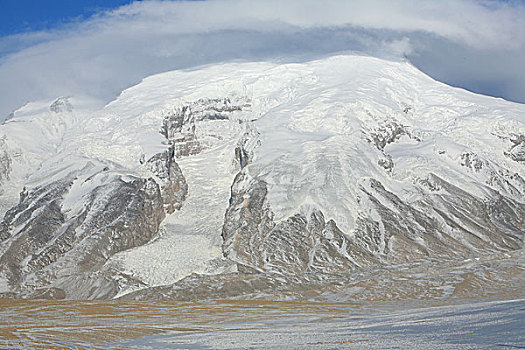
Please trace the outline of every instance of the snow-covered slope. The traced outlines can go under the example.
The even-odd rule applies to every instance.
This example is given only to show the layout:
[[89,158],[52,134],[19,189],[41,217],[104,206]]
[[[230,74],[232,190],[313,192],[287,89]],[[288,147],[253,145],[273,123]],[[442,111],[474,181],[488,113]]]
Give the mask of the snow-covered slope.
[[249,273],[280,278],[344,273],[371,267],[423,261],[448,261],[522,249],[525,230],[525,106],[475,94],[438,83],[405,62],[394,62],[359,56],[338,56],[301,64],[233,63],[156,75],[127,90],[103,109],[91,109],[89,101],[69,98],[26,104],[0,127],[0,207],[6,214],[0,228],[0,291],[37,296],[91,298],[111,297],[158,286],[171,285],[192,274],[238,276]]

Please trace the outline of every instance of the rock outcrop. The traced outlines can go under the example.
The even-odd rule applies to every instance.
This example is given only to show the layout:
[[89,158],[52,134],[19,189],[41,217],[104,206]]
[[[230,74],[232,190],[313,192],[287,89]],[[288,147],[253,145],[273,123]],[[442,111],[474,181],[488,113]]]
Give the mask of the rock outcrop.
[[188,186],[180,168],[175,160],[175,155],[174,148],[172,145],[167,151],[155,155],[146,162],[148,169],[158,177],[165,209],[168,214],[172,214],[176,210],[180,209],[188,192]]
[[525,135],[512,135],[510,139],[513,145],[509,151],[504,153],[508,156],[515,161],[520,162],[525,162]]
[[[156,75],[123,92],[117,99],[98,111],[84,110],[74,97],[26,104],[0,127],[0,208],[6,212],[0,226],[0,296],[94,299],[105,298],[198,300],[224,298],[251,298],[351,300],[464,296],[471,292],[489,296],[496,289],[516,292],[523,284],[523,255],[525,232],[525,144],[522,106],[461,91],[433,81],[409,64],[356,56],[344,56],[297,64],[238,63]],[[474,286],[487,289],[476,292]]]
[[[109,257],[121,251],[142,245],[151,240],[157,232],[160,224],[165,216],[159,185],[152,179],[129,178],[125,179],[119,176],[107,175],[103,171],[86,180],[82,180],[71,173],[67,178],[40,186],[23,192],[18,205],[7,212],[0,226],[1,245],[5,248],[0,259],[0,273],[8,282],[11,289],[28,292],[52,288],[62,291],[58,294],[67,297],[80,293],[72,282],[78,278],[84,279],[100,270]],[[78,181],[96,182],[102,177],[108,177],[101,185],[96,186],[82,198],[83,206],[72,215],[64,209],[64,199],[73,194],[73,188]],[[88,293],[82,293],[87,299],[99,295],[96,285],[92,285]]]
[[224,244],[223,249],[226,257],[240,264],[261,272],[275,272],[285,274],[320,273],[338,273],[372,265],[377,262],[372,254],[350,241],[337,226],[333,219],[326,222],[322,212],[314,209],[308,214],[298,213],[279,223],[275,223],[271,209],[266,199],[267,189],[264,181],[256,179],[250,179],[242,170],[237,176],[232,187],[232,194],[230,206],[226,213],[223,231]]

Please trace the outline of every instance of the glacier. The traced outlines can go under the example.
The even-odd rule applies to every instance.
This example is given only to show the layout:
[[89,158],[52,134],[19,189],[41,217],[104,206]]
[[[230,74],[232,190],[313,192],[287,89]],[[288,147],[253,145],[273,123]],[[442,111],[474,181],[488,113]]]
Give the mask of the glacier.
[[235,62],[157,74],[128,89],[101,110],[88,98],[74,96],[28,103],[17,110],[0,127],[0,209],[4,218],[0,225],[0,294],[7,296],[90,299],[112,298],[147,299],[198,299],[247,298],[355,300],[359,299],[476,297],[520,294],[524,282],[523,247],[525,232],[525,106],[447,86],[428,77],[407,62],[354,55],[339,55],[305,63]]

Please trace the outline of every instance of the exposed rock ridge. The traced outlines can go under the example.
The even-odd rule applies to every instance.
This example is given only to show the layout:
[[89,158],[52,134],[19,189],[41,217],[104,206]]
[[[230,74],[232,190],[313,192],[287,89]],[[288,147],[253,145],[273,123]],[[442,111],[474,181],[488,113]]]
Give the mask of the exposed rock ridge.
[[[198,130],[201,122],[218,121],[236,121],[234,112],[239,112],[250,106],[249,102],[242,100],[233,100],[229,98],[221,99],[201,99],[197,101],[183,106],[164,118],[162,127],[160,131],[166,138],[173,147],[175,158],[179,158],[200,153],[214,143],[214,139],[219,140],[225,136],[211,132],[201,135]],[[243,122],[239,119],[239,123]]]
[[[19,296],[62,298],[110,298],[134,291],[129,297],[194,299],[223,297],[304,299],[330,297],[345,301],[374,294],[393,299],[398,295],[466,295],[464,284],[522,291],[525,205],[523,106],[472,94],[438,84],[408,64],[364,57],[335,57],[318,61],[280,65],[263,63],[236,64],[156,75],[127,90],[100,111],[84,110],[88,101],[75,102],[74,114],[68,98],[31,103],[15,112],[15,119],[1,126],[5,139],[0,134],[0,181],[6,194],[2,209],[11,207],[0,224],[0,293],[12,291]],[[442,274],[432,277],[435,267],[442,267]],[[18,204],[13,201],[24,185]]]
[[[160,224],[165,216],[159,187],[153,179],[123,178],[118,175],[108,175],[101,172],[87,180],[77,174],[70,174],[66,179],[43,185],[22,193],[19,204],[7,212],[3,221],[0,225],[0,234],[4,245],[9,246],[0,258],[0,274],[6,278],[13,290],[22,289],[36,289],[59,283],[65,278],[71,279],[77,274],[98,271],[110,256],[118,252],[141,245],[149,241],[157,232]],[[97,185],[84,197],[85,205],[72,215],[64,211],[64,199],[75,185],[90,185],[85,183],[78,184],[79,181],[90,182],[102,181],[101,185]],[[66,295],[79,292],[65,285]],[[91,294],[97,293],[95,288]]]
[[[368,142],[372,143],[382,153],[383,157],[378,160],[378,164],[387,171],[390,172],[394,169],[394,163],[391,156],[385,151],[385,147],[389,144],[398,141],[402,136],[406,136],[417,141],[421,141],[421,139],[412,133],[407,126],[404,126],[394,121],[387,122],[389,123],[381,125],[374,129],[367,132],[366,135]],[[407,113],[411,109],[407,106],[403,113]]]
[[174,147],[172,146],[166,151],[155,155],[149,159],[146,163],[147,168],[157,176],[161,191],[165,209],[168,214],[172,214],[176,210],[181,208],[188,192],[188,186],[180,168],[175,159]]
[[366,187],[361,187],[362,194],[360,201],[366,207],[374,208],[370,211],[361,212],[358,219],[355,237],[381,260],[390,263],[403,263],[419,259],[438,259],[463,258],[485,254],[522,249],[525,232],[522,227],[525,216],[525,207],[520,203],[495,193],[492,201],[484,201],[454,186],[432,173],[423,183],[431,192],[426,194],[424,200],[409,205],[387,190],[378,180],[371,180]]
[[313,273],[330,273],[341,272],[372,265],[376,260],[371,254],[349,240],[339,229],[333,220],[326,221],[321,211],[315,209],[306,214],[298,213],[279,223],[274,222],[274,216],[267,200],[267,186],[263,180],[250,178],[245,171],[241,171],[236,177],[233,185],[230,206],[226,213],[223,231],[224,244],[223,249],[225,256],[240,264],[245,265],[258,271],[273,272],[288,274]]
[[223,249],[225,256],[243,266],[247,266],[261,272],[271,272],[294,274],[316,271],[320,273],[337,273],[378,264],[396,264],[428,259],[447,260],[515,250],[523,248],[525,233],[524,224],[525,208],[522,204],[494,192],[494,200],[486,201],[479,199],[432,174],[421,184],[430,189],[422,201],[409,205],[387,190],[379,181],[372,179],[360,187],[360,204],[369,209],[359,214],[355,231],[351,237],[341,232],[333,220],[325,221],[323,213],[316,209],[306,210],[307,213],[297,213],[278,223],[274,221],[274,215],[267,199],[268,189],[264,180],[250,177],[245,169],[236,176],[232,189],[230,205],[226,213],[223,231]]
[[55,113],[68,112],[72,112],[73,110],[73,106],[70,102],[68,97],[61,97],[57,99],[50,105],[50,111]]
[[[84,298],[111,297],[118,292],[114,278],[101,271],[106,261],[116,253],[145,244],[155,236],[165,215],[180,209],[189,189],[182,172],[175,159],[174,147],[172,143],[167,151],[156,154],[143,165],[154,177],[148,178],[118,174],[106,166],[95,166],[90,162],[81,170],[70,173],[65,178],[24,190],[20,195],[19,204],[7,211],[0,225],[0,238],[2,245],[0,260],[0,277],[6,281],[11,289],[33,296],[40,295],[51,297],[80,297]],[[67,98],[59,98],[49,108],[53,113],[70,112],[72,108]],[[9,175],[10,156],[5,150],[6,156],[0,159],[0,180]],[[82,208],[71,211],[68,197],[77,197],[76,191],[88,191],[79,199],[83,204]],[[4,151],[6,144],[0,143],[0,150]],[[91,286],[88,291],[82,289]]]
[[520,162],[525,162],[525,135],[521,135],[513,134],[510,139],[513,145],[508,152],[505,152],[505,154],[515,161]]

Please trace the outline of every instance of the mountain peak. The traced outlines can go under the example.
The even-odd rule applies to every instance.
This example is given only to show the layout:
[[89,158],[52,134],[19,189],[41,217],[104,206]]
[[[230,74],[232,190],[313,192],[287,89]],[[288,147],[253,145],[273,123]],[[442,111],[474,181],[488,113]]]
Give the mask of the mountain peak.
[[51,288],[70,298],[106,298],[130,294],[137,298],[157,296],[158,288],[200,288],[208,298],[207,283],[194,274],[206,275],[220,285],[249,274],[256,285],[237,293],[266,293],[271,286],[286,280],[303,298],[314,278],[320,284],[325,278],[383,267],[425,261],[439,263],[520,250],[524,240],[525,192],[523,149],[525,106],[479,95],[436,82],[406,62],[395,62],[362,56],[337,56],[309,62],[286,64],[260,62],[230,63],[154,75],[121,93],[117,99],[100,109],[88,109],[66,97],[48,104],[31,103],[24,107],[24,121],[11,120],[0,127],[0,183],[5,216],[1,225],[0,276],[2,291],[35,296]]

